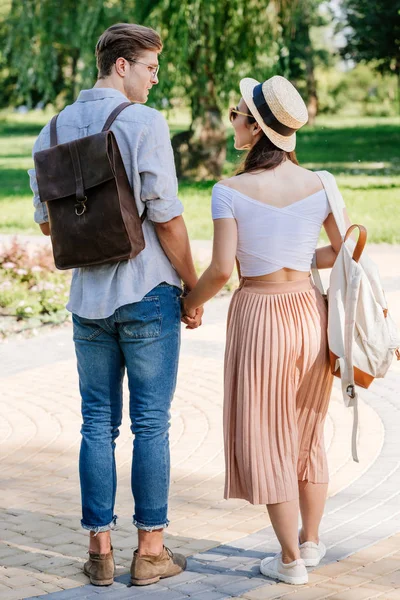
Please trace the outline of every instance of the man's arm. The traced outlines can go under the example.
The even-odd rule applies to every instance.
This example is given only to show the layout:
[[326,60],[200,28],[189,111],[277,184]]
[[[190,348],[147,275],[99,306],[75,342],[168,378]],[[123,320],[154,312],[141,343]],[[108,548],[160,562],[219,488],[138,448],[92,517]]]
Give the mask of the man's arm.
[[[147,219],[152,222],[161,245],[166,255],[187,288],[192,289],[195,285],[198,279],[195,271],[186,227],[182,215],[183,207],[178,198],[177,181],[172,146],[170,140],[169,128],[165,119],[161,114],[154,111],[151,126],[147,126],[144,130],[138,150],[138,168],[141,179],[141,199],[147,206]],[[191,329],[200,324],[203,309],[201,307],[197,313],[197,323],[187,323]]]
[[[41,230],[44,235],[49,236],[50,234],[50,229],[48,213],[46,204],[41,202],[40,199],[35,168],[27,170],[30,178],[30,186],[33,193],[34,217],[34,221],[39,225]],[[44,148],[49,146],[49,123],[42,130],[36,140],[33,148],[32,155]]]
[[195,269],[191,252],[189,240],[185,223],[182,216],[178,216],[165,223],[154,222],[154,226],[161,245],[165,253],[176,270],[179,276],[189,290],[193,289],[197,282],[198,278]]

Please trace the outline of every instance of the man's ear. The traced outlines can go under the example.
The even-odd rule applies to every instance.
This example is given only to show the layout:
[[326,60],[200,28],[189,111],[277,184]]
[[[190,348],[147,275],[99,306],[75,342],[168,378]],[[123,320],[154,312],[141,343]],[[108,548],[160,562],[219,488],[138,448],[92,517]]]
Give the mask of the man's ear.
[[114,67],[118,75],[122,76],[120,77],[125,77],[127,69],[127,64],[125,59],[121,57],[116,60]]

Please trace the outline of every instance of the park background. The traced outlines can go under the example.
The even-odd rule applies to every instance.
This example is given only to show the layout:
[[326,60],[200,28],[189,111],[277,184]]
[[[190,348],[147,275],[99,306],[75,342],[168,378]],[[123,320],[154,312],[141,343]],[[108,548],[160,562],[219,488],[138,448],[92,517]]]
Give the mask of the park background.
[[242,156],[233,147],[233,137],[227,116],[228,107],[239,103],[239,80],[248,75],[261,81],[277,73],[291,79],[306,100],[310,122],[298,134],[297,154],[301,164],[310,169],[329,169],[337,178],[352,220],[366,225],[371,243],[400,244],[399,184],[400,180],[400,21],[398,0],[367,1],[363,0],[157,0],[0,0],[0,236],[8,242],[0,253],[0,336],[64,321],[70,274],[55,271],[48,247],[39,246],[34,253],[24,237],[12,242],[9,235],[40,236],[39,228],[33,221],[32,197],[27,171],[33,164],[31,153],[35,138],[51,116],[76,99],[80,89],[92,87],[96,80],[94,47],[101,32],[115,22],[136,22],[153,27],[161,34],[165,47],[160,59],[159,85],[153,88],[148,104],[163,111],[169,123],[187,225],[191,240],[210,240],[212,235],[210,208],[211,188],[219,178],[232,175]]

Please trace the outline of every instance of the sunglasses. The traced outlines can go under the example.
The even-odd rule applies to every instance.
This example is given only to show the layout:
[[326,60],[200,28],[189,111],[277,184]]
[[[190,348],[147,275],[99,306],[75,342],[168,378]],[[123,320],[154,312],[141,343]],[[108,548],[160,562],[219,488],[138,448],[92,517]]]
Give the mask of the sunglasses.
[[241,115],[249,117],[253,117],[253,115],[239,111],[237,108],[230,107],[232,108],[229,108],[229,119],[231,123],[235,120],[237,115]]

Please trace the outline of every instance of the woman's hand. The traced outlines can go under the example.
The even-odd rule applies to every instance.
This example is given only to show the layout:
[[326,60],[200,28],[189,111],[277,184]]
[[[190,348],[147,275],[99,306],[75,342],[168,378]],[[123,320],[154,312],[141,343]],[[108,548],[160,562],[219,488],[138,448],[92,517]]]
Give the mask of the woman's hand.
[[194,329],[198,327],[202,324],[202,318],[204,311],[203,307],[201,306],[196,309],[187,307],[187,297],[181,297],[181,321],[185,324],[187,329]]

